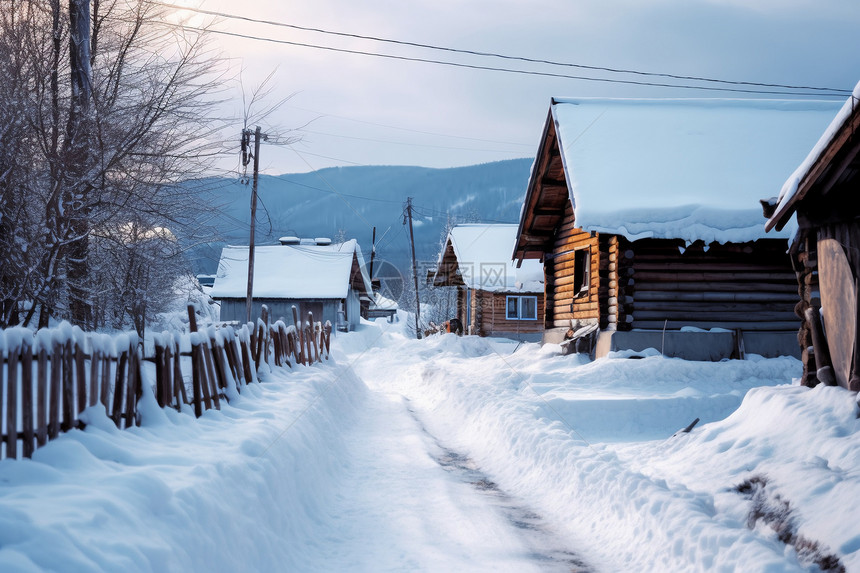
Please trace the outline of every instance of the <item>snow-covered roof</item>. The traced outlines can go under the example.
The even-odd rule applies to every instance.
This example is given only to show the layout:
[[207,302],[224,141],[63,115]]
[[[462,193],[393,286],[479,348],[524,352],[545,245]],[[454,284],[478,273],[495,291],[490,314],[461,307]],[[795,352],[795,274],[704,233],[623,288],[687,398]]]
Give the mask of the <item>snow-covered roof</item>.
[[511,252],[516,239],[518,224],[462,224],[454,227],[449,233],[448,240],[453,247],[461,277],[467,288],[495,292],[543,292],[543,264],[536,260],[525,260],[519,269],[511,259]]
[[[366,293],[372,292],[361,251],[355,239],[341,243],[324,245],[316,244],[297,244],[257,246],[255,250],[253,296],[261,298],[323,298],[345,298],[353,281],[353,260],[356,259],[361,273],[360,280]],[[248,259],[249,248],[245,246],[226,246],[222,251],[219,267],[211,294],[213,298],[245,298],[247,290]]]
[[857,108],[860,97],[860,82],[855,87],[852,94],[844,103],[803,160],[790,176],[783,184],[778,197],[778,203],[773,215],[769,219],[767,225],[768,230],[778,225],[779,221],[790,214],[801,182],[810,171]]
[[780,184],[806,154],[839,107],[840,102],[810,101],[702,99],[635,100],[623,99],[553,99],[551,110],[578,228],[621,235],[633,240],[650,237],[723,242],[746,242],[764,237],[759,200]]

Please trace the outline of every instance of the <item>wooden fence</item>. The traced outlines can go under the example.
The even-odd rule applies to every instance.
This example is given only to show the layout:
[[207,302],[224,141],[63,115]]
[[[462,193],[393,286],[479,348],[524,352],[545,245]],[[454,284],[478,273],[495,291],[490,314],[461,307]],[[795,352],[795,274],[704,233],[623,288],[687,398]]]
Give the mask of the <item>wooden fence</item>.
[[258,382],[257,373],[263,364],[273,367],[291,367],[296,364],[309,365],[329,358],[331,325],[314,322],[312,314],[302,324],[293,306],[294,325],[287,326],[283,321],[269,322],[265,305],[260,319],[235,328],[210,326],[198,331],[193,308],[189,307],[190,333],[166,332],[154,336],[152,356],[145,356],[136,334],[110,335],[84,332],[65,323],[57,328],[33,332],[23,327],[0,331],[0,434],[1,458],[31,457],[34,451],[67,430],[86,426],[79,416],[85,409],[100,404],[119,429],[140,425],[139,403],[145,392],[153,391],[159,406],[182,410],[185,404],[199,417],[206,409],[220,409],[221,401],[240,392],[245,385]]

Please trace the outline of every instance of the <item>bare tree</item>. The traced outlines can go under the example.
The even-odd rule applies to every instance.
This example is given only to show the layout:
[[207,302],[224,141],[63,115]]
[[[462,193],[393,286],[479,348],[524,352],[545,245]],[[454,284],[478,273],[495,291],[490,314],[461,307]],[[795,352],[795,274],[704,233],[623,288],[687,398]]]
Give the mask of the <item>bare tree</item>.
[[[155,274],[165,258],[178,262],[182,257],[152,238],[156,229],[167,229],[173,235],[186,231],[200,205],[194,188],[180,183],[201,174],[218,151],[217,134],[221,126],[214,118],[221,78],[213,74],[219,63],[207,47],[205,34],[163,24],[164,9],[143,0],[70,0],[67,13],[58,1],[17,0],[0,17],[0,66],[22,70],[19,77],[0,88],[11,104],[2,106],[3,130],[24,131],[5,139],[0,157],[0,191],[19,200],[5,201],[0,221],[4,241],[17,240],[27,246],[24,258],[7,251],[1,254],[0,298],[3,302],[0,326],[9,323],[23,300],[29,306],[23,321],[30,322],[38,311],[41,326],[52,314],[91,328],[104,320],[107,306],[129,308],[129,304],[104,303],[110,296],[122,301],[131,289],[148,297],[156,283],[144,273],[129,271],[126,284],[109,287],[93,260],[94,255],[113,261],[121,254],[132,269],[135,261],[146,260]],[[140,331],[147,311],[137,309],[126,314]],[[128,240],[116,231],[129,225],[136,230],[136,239]],[[21,213],[6,213],[18,207]]]

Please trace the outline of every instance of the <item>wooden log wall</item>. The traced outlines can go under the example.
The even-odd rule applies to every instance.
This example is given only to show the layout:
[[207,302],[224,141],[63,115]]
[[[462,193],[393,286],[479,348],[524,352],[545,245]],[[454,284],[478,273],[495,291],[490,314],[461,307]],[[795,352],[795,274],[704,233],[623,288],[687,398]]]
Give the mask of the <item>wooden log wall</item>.
[[[571,327],[571,321],[592,321],[600,319],[599,289],[601,258],[597,236],[583,231],[575,226],[571,203],[568,202],[563,220],[556,233],[552,252],[546,257],[545,264],[545,324],[546,328],[561,327]],[[575,290],[574,283],[575,251],[588,248],[591,252],[589,277],[590,283],[587,295],[581,296]]]
[[754,243],[718,245],[713,243],[708,249],[700,242],[683,249],[683,242],[675,240],[645,239],[629,243],[622,241],[623,258],[626,262],[622,271],[630,277],[624,295],[626,300],[632,297],[631,327],[647,329],[677,329],[685,326],[766,331],[796,330],[800,321],[794,310],[797,299],[797,282],[783,239],[762,239]]
[[[301,331],[280,321],[270,324],[263,320],[234,329],[230,326],[218,329],[212,326],[198,332],[191,308],[191,334],[165,332],[154,336],[153,355],[145,359],[136,335],[109,336],[104,334],[83,332],[66,324],[56,329],[44,329],[35,333],[23,327],[0,331],[0,458],[31,457],[35,449],[71,429],[85,427],[80,414],[87,408],[100,405],[119,429],[140,425],[139,402],[151,387],[159,407],[192,410],[198,418],[207,409],[220,409],[221,404],[248,384],[257,381],[255,363],[290,367],[299,363],[308,365],[330,358],[332,324],[315,322],[310,313]],[[144,362],[151,362],[154,366],[144,368]]]
[[[545,306],[543,293],[496,293],[477,291],[479,293],[480,303],[483,307],[482,320],[480,327],[481,336],[492,336],[496,333],[541,333],[544,329],[542,318]],[[537,300],[537,307],[536,320],[508,320],[506,312],[507,296],[535,296]]]

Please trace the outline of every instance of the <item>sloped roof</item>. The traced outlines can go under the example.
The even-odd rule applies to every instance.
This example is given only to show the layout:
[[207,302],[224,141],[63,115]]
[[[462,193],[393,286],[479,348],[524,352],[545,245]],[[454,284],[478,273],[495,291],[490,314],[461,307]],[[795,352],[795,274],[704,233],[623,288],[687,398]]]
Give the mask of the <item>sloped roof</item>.
[[[328,298],[342,299],[346,297],[350,286],[367,295],[372,292],[360,248],[354,239],[343,243],[326,245],[306,244],[257,246],[255,250],[253,294],[255,298],[285,298],[289,299]],[[211,294],[212,298],[245,298],[247,290],[248,260],[249,250],[248,246],[226,246],[222,251],[219,267]]]
[[511,250],[516,239],[517,224],[464,224],[455,226],[449,233],[446,243],[446,248],[440,258],[434,284],[464,284],[467,288],[493,292],[517,292],[542,293],[544,289],[543,284],[543,266],[540,262],[532,260],[524,261],[519,269],[511,259]]
[[[793,214],[797,204],[822,178],[826,177],[832,163],[840,154],[847,155],[847,140],[852,137],[860,126],[860,83],[858,83],[848,98],[801,163],[784,183],[780,191],[776,208],[766,224],[766,229],[781,229],[786,225]],[[855,164],[854,169],[858,168],[856,154],[853,159],[848,157],[839,157],[843,162]]]
[[[632,240],[651,237],[711,242],[744,242],[764,237],[759,198],[784,181],[825,128],[840,104],[828,101],[743,100],[722,99],[553,99],[540,148],[543,153],[558,153],[562,169],[548,184],[565,187],[573,208],[577,226],[585,230],[622,235]],[[547,161],[535,161],[521,223],[526,219],[526,209],[534,209],[536,196],[547,177]],[[530,249],[518,243],[517,252],[521,255]]]

